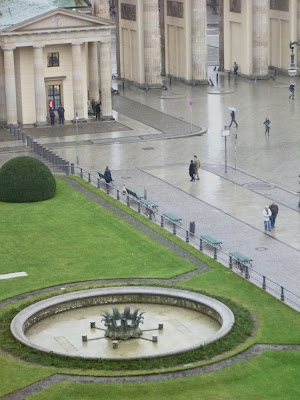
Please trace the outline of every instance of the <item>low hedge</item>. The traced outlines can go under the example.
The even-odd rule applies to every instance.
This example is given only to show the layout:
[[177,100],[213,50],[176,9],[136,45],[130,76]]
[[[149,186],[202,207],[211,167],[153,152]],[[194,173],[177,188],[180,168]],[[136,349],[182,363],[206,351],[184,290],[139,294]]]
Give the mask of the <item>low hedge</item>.
[[49,199],[55,196],[56,190],[56,182],[54,177],[49,168],[39,160],[35,158],[27,156],[20,156],[12,159],[5,163],[0,170],[0,201],[15,203],[23,203],[41,201]]
[[[235,322],[231,331],[224,337],[217,341],[206,346],[202,346],[197,349],[170,356],[147,359],[125,360],[106,360],[102,359],[94,360],[73,357],[61,356],[50,353],[42,352],[24,345],[16,340],[12,335],[10,331],[10,324],[13,318],[22,310],[37,301],[26,301],[20,306],[3,313],[0,318],[0,336],[2,339],[0,342],[0,349],[21,358],[25,361],[46,366],[54,366],[60,368],[66,368],[87,370],[91,369],[98,370],[116,371],[133,370],[147,370],[174,367],[203,360],[208,360],[225,352],[232,350],[237,346],[246,341],[252,333],[254,328],[254,323],[249,310],[226,298],[211,295],[203,291],[191,290],[194,292],[204,294],[220,301],[229,307],[234,314],[235,318]],[[54,297],[50,294],[42,298]],[[156,285],[154,286],[173,287],[165,285]],[[80,288],[75,289],[80,291]]]

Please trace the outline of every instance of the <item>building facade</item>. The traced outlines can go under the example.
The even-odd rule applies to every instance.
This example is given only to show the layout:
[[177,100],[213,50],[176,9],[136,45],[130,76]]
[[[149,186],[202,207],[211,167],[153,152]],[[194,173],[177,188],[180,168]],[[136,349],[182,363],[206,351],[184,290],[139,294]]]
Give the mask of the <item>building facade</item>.
[[99,100],[101,96],[103,118],[112,118],[111,89],[111,29],[115,26],[108,20],[104,19],[73,10],[60,9],[56,8],[50,11],[0,29],[0,120],[10,124],[32,124],[41,125],[46,123],[49,116],[49,107],[53,106],[56,110],[61,103],[64,107],[66,120],[86,120],[88,116],[88,100]]
[[[290,40],[295,41],[300,37],[300,0],[223,0],[221,5],[222,11],[221,17],[223,26],[223,34],[221,48],[224,47],[224,70],[232,70],[233,61],[238,62],[239,68],[239,73],[255,78],[264,78],[268,76],[268,67],[275,68],[282,71],[286,71],[290,63],[290,50],[289,46]],[[222,64],[223,60],[219,63]]]

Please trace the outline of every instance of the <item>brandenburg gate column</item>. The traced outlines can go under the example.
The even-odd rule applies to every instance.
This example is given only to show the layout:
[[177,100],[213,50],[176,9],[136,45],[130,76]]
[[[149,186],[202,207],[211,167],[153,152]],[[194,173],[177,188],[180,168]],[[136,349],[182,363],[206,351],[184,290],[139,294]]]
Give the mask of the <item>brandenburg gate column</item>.
[[89,70],[89,99],[91,102],[94,98],[95,101],[99,101],[99,83],[98,62],[98,46],[99,42],[91,42],[89,43],[88,44],[88,48]]
[[81,47],[81,43],[72,43],[72,66],[73,74],[72,72],[73,80],[73,91],[74,113],[74,121],[77,113],[78,119],[84,120],[84,115],[83,94],[82,79],[81,62],[82,56]]
[[192,10],[191,8],[192,16],[192,73],[193,81],[198,82],[203,82],[207,83],[207,21],[206,12],[207,14],[206,5],[206,0],[192,0]]
[[266,77],[268,74],[268,40],[269,18],[268,13],[270,1],[268,0],[253,0],[253,75],[257,77]]
[[6,113],[5,94],[5,86],[4,67],[4,56],[3,51],[0,47],[0,121],[6,121]]
[[101,105],[102,117],[105,119],[113,119],[112,114],[112,102],[111,89],[112,85],[111,64],[111,45],[110,41],[106,42],[100,42],[100,68],[101,74],[100,72],[101,80]]
[[14,49],[4,49],[4,65],[5,85],[6,107],[7,120],[7,124],[17,125],[18,120],[17,115],[17,111],[16,88],[15,72],[14,57]]
[[44,124],[47,122],[46,111],[46,95],[44,77],[44,69],[43,54],[43,50],[44,46],[33,46],[33,55],[34,77],[35,98],[36,120],[36,125]]
[[159,9],[158,4],[158,0],[144,0],[143,18],[144,22],[144,56],[145,78],[145,84],[151,87],[157,86],[161,86],[160,76],[161,60],[160,35]]

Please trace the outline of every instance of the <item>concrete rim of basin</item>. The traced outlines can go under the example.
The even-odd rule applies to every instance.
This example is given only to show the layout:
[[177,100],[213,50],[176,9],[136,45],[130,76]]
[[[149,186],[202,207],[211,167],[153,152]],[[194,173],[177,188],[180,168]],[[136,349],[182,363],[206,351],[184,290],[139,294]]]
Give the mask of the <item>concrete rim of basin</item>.
[[[168,305],[179,306],[178,302],[188,302],[196,307],[185,307],[181,305],[179,307],[194,309],[199,306],[201,310],[194,310],[210,316],[215,319],[221,324],[221,328],[213,335],[195,345],[181,351],[168,351],[158,356],[169,356],[196,349],[214,342],[220,339],[229,333],[233,326],[235,321],[234,315],[228,307],[216,299],[197,293],[184,290],[155,287],[142,287],[136,286],[128,287],[111,287],[85,290],[68,293],[40,301],[26,308],[16,315],[11,323],[10,329],[13,336],[19,341],[25,345],[43,352],[66,356],[89,359],[99,359],[99,357],[69,355],[62,352],[49,350],[33,343],[26,337],[25,333],[27,329],[35,323],[37,316],[41,317],[40,320],[56,314],[77,308],[88,307],[93,305],[97,306],[105,304],[107,305],[117,303],[131,303],[127,298],[125,301],[119,299],[126,296],[152,296],[156,301],[150,301],[140,300],[141,303],[166,304],[169,300],[174,303]],[[136,359],[157,357],[157,355],[140,357],[125,357],[122,359]],[[104,302],[102,300],[106,297],[112,297]],[[109,357],[103,357],[103,359],[114,359]],[[139,302],[136,298],[131,302]]]

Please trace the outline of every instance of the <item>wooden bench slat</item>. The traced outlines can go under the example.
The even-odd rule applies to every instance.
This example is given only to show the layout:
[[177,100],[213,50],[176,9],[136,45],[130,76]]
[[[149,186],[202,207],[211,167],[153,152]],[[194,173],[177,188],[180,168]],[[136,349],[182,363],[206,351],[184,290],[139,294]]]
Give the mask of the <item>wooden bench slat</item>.
[[173,222],[178,222],[182,220],[183,219],[178,216],[172,213],[168,212],[167,213],[163,213],[163,216],[168,219],[172,221]]
[[142,204],[148,207],[150,207],[154,208],[158,207],[158,205],[149,200],[142,200]]
[[126,188],[127,193],[132,196],[139,200],[143,198],[143,196],[139,194],[128,188]]
[[230,256],[235,259],[242,262],[251,263],[253,260],[247,256],[242,253],[237,251],[238,252],[233,252],[229,253]]
[[215,245],[220,245],[222,244],[222,240],[221,242],[220,240],[216,238],[211,235],[204,235],[200,236],[201,239],[210,244]]

